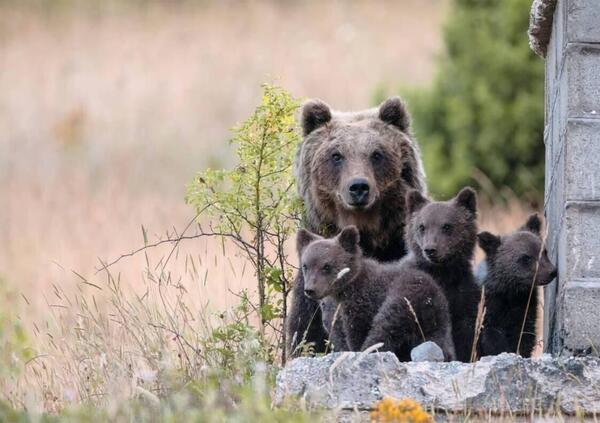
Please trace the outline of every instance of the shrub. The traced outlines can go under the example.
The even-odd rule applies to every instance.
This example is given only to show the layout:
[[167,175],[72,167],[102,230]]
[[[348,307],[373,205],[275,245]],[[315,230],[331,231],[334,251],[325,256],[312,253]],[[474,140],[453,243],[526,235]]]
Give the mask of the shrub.
[[544,146],[543,142],[544,72],[543,63],[529,48],[526,33],[531,0],[455,0],[453,9],[444,31],[445,53],[439,61],[437,72],[430,88],[406,93],[414,119],[415,132],[422,146],[429,187],[433,194],[451,196],[464,185],[471,184],[487,189],[490,184],[497,189],[506,187],[529,200],[539,200],[544,188]]
[[[291,289],[294,269],[287,260],[285,245],[289,237],[297,227],[302,205],[296,195],[293,168],[294,155],[299,139],[295,115],[300,103],[282,88],[264,84],[262,102],[247,120],[235,128],[232,143],[237,146],[238,166],[232,170],[206,170],[198,175],[188,189],[187,201],[194,206],[200,219],[211,219],[211,227],[208,231],[201,229],[203,235],[218,236],[232,240],[255,270],[258,292],[258,310],[261,335],[266,335],[265,329],[268,325],[277,335],[276,344],[281,352],[282,361],[285,361],[285,332],[284,328],[287,306],[287,297]],[[276,326],[272,323],[277,319],[284,323]]]
[[[270,393],[279,360],[285,360],[283,323],[294,267],[287,259],[286,242],[297,227],[301,207],[295,191],[292,166],[298,139],[295,116],[299,103],[281,88],[265,85],[262,101],[251,116],[234,130],[233,139],[240,163],[232,170],[207,170],[199,174],[190,185],[187,200],[197,211],[197,232],[190,233],[196,218],[181,232],[175,230],[157,241],[149,243],[146,229],[142,227],[144,246],[109,262],[102,261],[94,281],[76,273],[80,280],[76,290],[54,285],[52,320],[34,327],[39,351],[29,349],[26,335],[9,309],[0,311],[0,372],[3,397],[0,397],[0,420],[31,421],[308,421],[316,416],[301,410],[272,409]],[[196,268],[192,256],[185,256],[185,276],[173,272],[168,262],[178,260],[180,242],[201,237],[216,237],[223,241],[223,256],[242,254],[255,270],[258,294],[244,291],[236,293],[240,302],[233,308],[214,314],[204,308],[190,308],[189,294],[181,279],[189,274],[193,280],[200,277],[187,266]],[[127,286],[111,269],[118,261],[139,253],[144,253],[143,285]],[[167,245],[169,251],[156,261],[151,258],[149,249]],[[22,371],[14,372],[11,367],[16,362]],[[0,279],[0,298],[5,294]]]

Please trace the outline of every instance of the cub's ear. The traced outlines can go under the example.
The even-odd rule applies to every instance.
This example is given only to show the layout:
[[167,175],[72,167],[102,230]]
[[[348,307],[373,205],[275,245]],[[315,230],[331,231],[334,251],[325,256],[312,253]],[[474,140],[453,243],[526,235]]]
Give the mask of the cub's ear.
[[332,117],[330,107],[322,101],[317,99],[313,99],[304,104],[302,111],[302,123],[303,135],[306,136],[315,130],[331,121]]
[[407,193],[406,199],[406,208],[409,215],[410,215],[419,210],[429,202],[429,200],[423,196],[421,192],[417,190],[412,190]]
[[403,101],[398,97],[391,97],[382,103],[379,107],[379,118],[384,122],[395,126],[404,132],[407,132],[410,126],[410,116]]
[[297,231],[296,241],[297,251],[300,256],[305,248],[312,242],[320,238],[319,236],[312,233],[305,229],[302,228]]
[[521,232],[522,231],[528,231],[534,234],[539,236],[541,232],[541,220],[538,214],[534,213],[528,217],[528,219],[524,225],[520,227]]
[[339,243],[347,252],[352,253],[357,252],[360,239],[360,235],[358,230],[356,226],[351,225],[346,227],[338,234],[337,239]]
[[485,231],[477,234],[478,242],[479,246],[483,249],[487,256],[492,256],[496,253],[498,249],[501,244],[501,237],[492,234],[489,232]]
[[476,214],[477,208],[477,199],[475,191],[470,187],[465,187],[460,191],[454,199],[454,202],[458,205],[466,209],[473,214]]

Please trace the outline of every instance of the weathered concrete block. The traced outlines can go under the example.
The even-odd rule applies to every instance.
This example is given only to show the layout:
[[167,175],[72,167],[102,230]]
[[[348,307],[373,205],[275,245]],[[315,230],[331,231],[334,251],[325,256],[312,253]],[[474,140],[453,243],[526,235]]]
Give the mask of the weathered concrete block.
[[565,154],[562,148],[565,144],[554,143],[551,147],[559,150],[557,163],[547,163],[547,175],[545,197],[545,207],[546,225],[548,226],[547,247],[551,255],[557,254],[558,248],[558,235],[561,226],[565,208],[564,200],[565,160]]
[[[592,278],[600,278],[600,202],[568,202],[566,207],[564,224],[565,242],[565,250],[562,259],[566,260],[565,267],[560,268],[560,277],[569,280]],[[600,310],[600,301],[598,301],[596,310]],[[561,252],[559,249],[559,256]]]
[[562,353],[590,354],[599,355],[600,347],[600,319],[596,318],[600,305],[600,279],[578,280],[566,282],[561,294],[562,298],[561,303],[561,322],[558,331],[559,341],[562,345]]
[[548,46],[546,59],[545,72],[545,121],[547,124],[551,122],[553,106],[556,95],[556,70],[557,66],[555,41],[555,36],[552,35]]
[[556,313],[556,305],[558,289],[558,281],[556,280],[544,287],[544,301],[543,322],[544,326],[543,329],[544,351],[547,352],[559,351],[560,349],[557,341],[555,341],[555,334],[557,330],[556,327],[557,318]]
[[569,42],[600,42],[600,2],[597,0],[568,0],[567,10],[568,14],[567,25],[567,35]]
[[566,7],[566,0],[558,0],[553,17],[553,28],[551,37],[554,41],[553,47],[554,61],[552,64],[554,75],[559,80],[564,61],[565,45],[566,41],[564,36],[566,23],[566,15],[565,11]]
[[600,411],[600,360],[592,358],[576,358],[554,359],[547,355],[540,359],[525,359],[513,354],[485,357],[475,364],[454,362],[450,363],[417,362],[400,363],[393,353],[351,353],[331,354],[317,358],[299,358],[290,362],[278,373],[274,396],[275,406],[299,399],[309,408],[321,408],[337,410],[369,410],[386,395],[395,398],[411,398],[422,404],[428,411],[434,409],[444,413],[495,413],[516,416],[522,415],[533,416],[541,412],[545,413],[592,414]]
[[569,111],[568,117],[593,118],[600,118],[600,77],[600,45],[580,44],[570,44],[567,46],[566,69],[568,76],[568,103]]
[[[548,128],[545,134],[546,160],[546,171],[545,192],[547,201],[551,189],[554,183],[554,179],[560,176],[556,174],[564,169],[560,164],[561,157],[564,153],[565,136],[567,103],[566,88],[558,90],[554,106],[554,110],[550,113],[551,119],[548,123]],[[567,86],[566,81],[566,76],[563,76],[563,80],[558,82],[560,85]]]
[[[571,120],[567,123],[566,146],[566,161],[565,168],[566,178],[565,194],[567,200],[600,200],[600,119],[578,120]],[[600,227],[595,228],[600,232]]]
[[[600,0],[537,0],[533,3],[530,24],[530,44],[537,53],[546,55],[545,143],[546,147],[546,176],[544,205],[548,232],[546,243],[550,257],[559,267],[558,281],[545,288],[545,337],[547,350],[560,354],[566,351],[585,351],[585,340],[600,340],[600,324],[595,326],[593,316],[600,307],[600,273]],[[551,24],[551,35],[548,30]]]
[[556,96],[552,112],[552,123],[557,135],[554,139],[560,139],[566,130],[567,119],[569,115],[569,99],[571,94],[569,90],[569,74],[566,66],[557,76],[556,85],[557,87],[556,92]]

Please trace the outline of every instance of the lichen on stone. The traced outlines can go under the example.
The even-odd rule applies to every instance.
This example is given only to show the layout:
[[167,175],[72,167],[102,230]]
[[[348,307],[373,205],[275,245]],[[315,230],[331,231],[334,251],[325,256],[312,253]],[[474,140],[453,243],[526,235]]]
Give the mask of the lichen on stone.
[[528,32],[530,47],[535,53],[544,58],[546,57],[547,47],[551,37],[554,11],[556,7],[557,0],[534,0],[531,7],[530,16],[530,20]]

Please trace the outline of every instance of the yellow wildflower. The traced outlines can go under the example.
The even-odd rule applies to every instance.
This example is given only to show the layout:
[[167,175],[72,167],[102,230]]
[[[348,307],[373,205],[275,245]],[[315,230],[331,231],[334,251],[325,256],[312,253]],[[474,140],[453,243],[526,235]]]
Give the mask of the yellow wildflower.
[[411,399],[407,399],[397,400],[390,397],[385,397],[384,399],[375,404],[375,409],[370,413],[371,421],[383,423],[431,423],[434,421],[432,416],[423,409],[419,403]]

